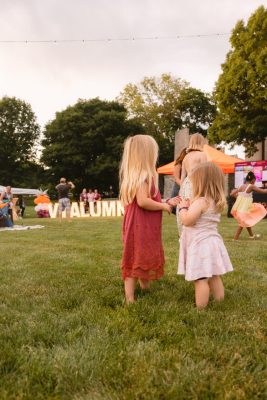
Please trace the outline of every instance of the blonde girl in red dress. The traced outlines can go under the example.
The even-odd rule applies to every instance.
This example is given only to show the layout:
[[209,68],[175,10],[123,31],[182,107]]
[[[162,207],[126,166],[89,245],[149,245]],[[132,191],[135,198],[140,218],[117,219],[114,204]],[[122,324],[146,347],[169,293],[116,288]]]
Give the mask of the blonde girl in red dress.
[[122,277],[124,281],[126,304],[133,303],[136,285],[138,280],[142,289],[148,289],[150,281],[158,279],[163,276],[164,254],[162,243],[162,211],[171,212],[171,206],[175,206],[178,201],[176,198],[168,200],[168,203],[162,203],[160,193],[158,187],[158,175],[156,171],[156,164],[158,156],[158,146],[154,138],[148,135],[136,135],[127,139],[124,146],[124,150],[120,170],[120,199],[125,209],[123,225],[123,245],[122,268]]

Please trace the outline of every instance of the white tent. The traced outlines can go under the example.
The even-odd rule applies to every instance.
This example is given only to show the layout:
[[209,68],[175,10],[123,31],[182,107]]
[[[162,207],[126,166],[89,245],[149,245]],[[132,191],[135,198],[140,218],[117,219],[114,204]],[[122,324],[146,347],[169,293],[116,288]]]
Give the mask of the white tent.
[[[12,186],[12,194],[15,195],[38,195],[42,192],[40,190],[36,189],[17,188],[13,188]],[[0,184],[0,194],[5,188],[5,186],[1,186]]]

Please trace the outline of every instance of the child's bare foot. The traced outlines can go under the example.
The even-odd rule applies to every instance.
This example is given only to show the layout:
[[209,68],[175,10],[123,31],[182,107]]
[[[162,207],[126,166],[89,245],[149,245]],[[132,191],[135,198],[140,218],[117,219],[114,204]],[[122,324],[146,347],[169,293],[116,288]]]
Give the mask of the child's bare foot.
[[258,239],[262,236],[259,234],[254,234],[253,236],[249,236],[249,240],[250,239],[254,240],[252,239]]
[[135,299],[133,298],[125,298],[125,303],[126,305],[133,304],[135,301]]
[[139,283],[142,290],[148,290],[150,287],[150,282],[147,280],[143,279],[139,279]]

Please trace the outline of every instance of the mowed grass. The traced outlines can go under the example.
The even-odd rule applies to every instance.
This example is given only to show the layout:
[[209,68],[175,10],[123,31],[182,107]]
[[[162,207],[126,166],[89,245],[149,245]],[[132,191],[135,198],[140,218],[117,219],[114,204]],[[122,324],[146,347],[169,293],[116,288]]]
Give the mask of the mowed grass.
[[267,221],[262,221],[255,230],[263,235],[259,241],[249,241],[245,232],[238,243],[231,242],[236,225],[234,220],[223,217],[220,229],[231,257],[235,271],[225,276],[226,299],[221,303],[211,303],[205,311],[199,312],[194,307],[194,286],[176,275],[178,252],[177,230],[174,216],[164,216],[163,235],[166,259],[166,272],[163,279],[153,284],[150,292],[146,294],[137,291],[137,303],[126,308],[123,297],[123,286],[120,275],[121,241],[121,218],[76,219],[69,223],[65,220],[61,226],[57,220],[26,219],[27,224],[44,223],[45,229],[20,232],[0,232],[0,288],[1,292],[0,371],[0,399],[72,399],[76,400],[129,399],[266,399],[267,392],[266,345],[267,310]]

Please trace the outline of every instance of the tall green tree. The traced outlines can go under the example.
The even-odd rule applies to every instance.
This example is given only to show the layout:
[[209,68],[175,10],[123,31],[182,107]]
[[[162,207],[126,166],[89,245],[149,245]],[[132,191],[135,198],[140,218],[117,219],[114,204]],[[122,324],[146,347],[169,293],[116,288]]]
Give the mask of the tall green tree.
[[81,190],[83,187],[105,189],[112,185],[116,191],[118,188],[118,174],[119,164],[122,152],[122,146],[125,138],[131,135],[144,132],[142,126],[132,119],[127,119],[127,113],[124,106],[114,101],[104,101],[97,98],[89,100],[79,100],[76,104],[65,109],[64,111],[56,113],[56,118],[47,124],[44,131],[43,150],[41,161],[49,168],[47,172],[52,182],[56,183],[61,176],[65,177],[72,180],[76,185],[77,190]]
[[227,55],[225,63],[222,66],[222,72],[216,84],[215,95],[215,99],[217,107],[217,115],[212,126],[209,130],[209,138],[215,142],[224,141],[228,143],[244,144],[249,155],[253,155],[256,149],[255,144],[262,141],[267,137],[267,10],[261,5],[249,19],[247,25],[242,21],[237,22],[230,39],[232,49]]
[[36,175],[36,170],[35,159],[40,133],[40,129],[35,115],[30,105],[24,101],[13,97],[3,97],[0,101],[0,172],[1,183],[13,185],[23,185],[25,180],[31,181],[31,174]]
[[208,127],[213,120],[215,113],[215,108],[211,100],[210,96],[197,89],[190,87],[189,83],[185,81],[167,74],[162,74],[159,78],[153,77],[146,77],[138,84],[127,84],[118,99],[127,108],[129,115],[135,117],[143,125],[147,132],[154,136],[160,145],[160,163],[169,162],[173,157],[175,130],[188,127],[191,133],[199,131],[205,135]]

